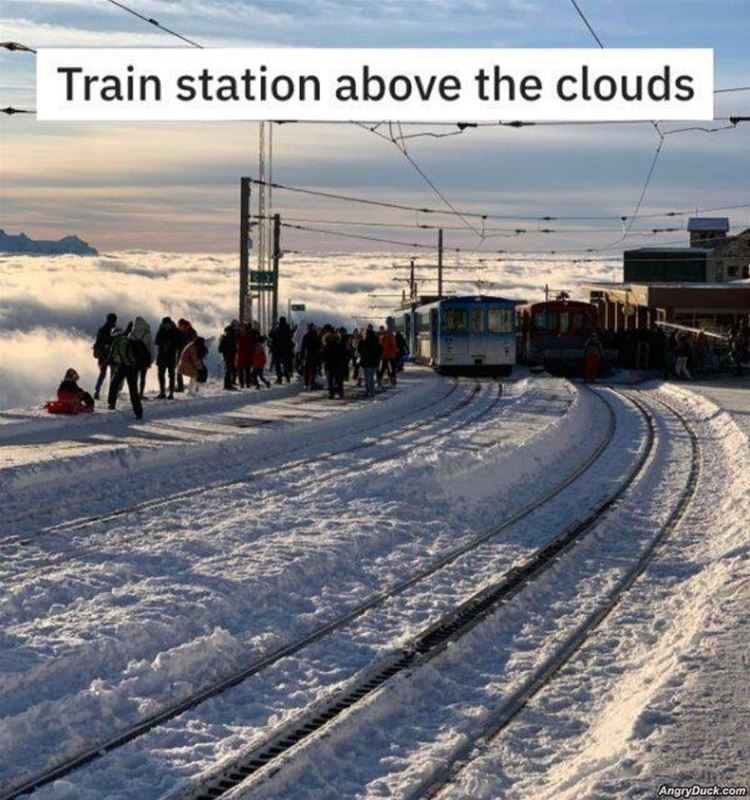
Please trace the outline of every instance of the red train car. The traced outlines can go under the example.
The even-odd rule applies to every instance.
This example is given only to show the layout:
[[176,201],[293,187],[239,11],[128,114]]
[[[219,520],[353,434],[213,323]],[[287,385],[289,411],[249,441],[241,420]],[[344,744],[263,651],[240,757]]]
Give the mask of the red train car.
[[[587,302],[556,300],[522,306],[519,310],[520,355],[523,363],[533,366],[542,367],[554,374],[578,374],[582,373],[584,350],[588,339],[598,328],[597,306]],[[605,362],[612,362],[617,356],[610,351],[605,351]]]

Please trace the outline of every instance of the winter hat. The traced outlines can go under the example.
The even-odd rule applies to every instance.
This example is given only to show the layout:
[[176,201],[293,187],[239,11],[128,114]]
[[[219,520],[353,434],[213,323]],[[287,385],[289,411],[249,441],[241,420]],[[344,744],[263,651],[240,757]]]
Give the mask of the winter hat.
[[80,377],[76,370],[70,367],[65,374],[65,380],[70,381],[77,382]]

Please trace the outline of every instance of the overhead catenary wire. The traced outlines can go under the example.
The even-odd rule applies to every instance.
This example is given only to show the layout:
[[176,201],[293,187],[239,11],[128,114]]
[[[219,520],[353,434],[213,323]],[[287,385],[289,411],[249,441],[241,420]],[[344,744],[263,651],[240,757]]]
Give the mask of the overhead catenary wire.
[[[592,248],[572,250],[528,251],[518,251],[521,255],[514,254],[507,251],[484,251],[475,249],[455,247],[445,249],[448,253],[485,256],[486,260],[491,260],[501,262],[509,261],[518,262],[533,262],[568,261],[572,263],[595,263],[608,260],[620,260],[619,257],[582,257],[570,258],[570,256],[578,256],[582,253],[593,253],[598,252],[598,248]],[[408,248],[435,251],[434,245],[421,242],[410,242],[360,234],[337,231],[287,223],[282,223],[282,227],[290,229],[357,240],[370,241]],[[666,254],[658,257],[657,261],[680,260],[684,257],[680,253],[673,256]],[[419,269],[427,269],[427,265],[420,265]]]
[[388,142],[394,144],[415,170],[418,174],[446,206],[463,222],[464,226],[479,236],[480,241],[483,237],[483,230],[472,224],[451,202],[408,152],[404,142],[404,136],[401,123],[397,123],[399,130],[399,137],[393,133],[393,122],[388,123],[390,133],[389,137],[377,130],[381,123],[371,127],[362,123],[356,122],[354,124],[374,134]]
[[106,2],[118,7],[128,13],[156,27],[162,31],[175,37],[185,42],[193,47],[203,49],[204,46],[172,29],[165,26],[155,19],[144,15],[123,3],[118,0],[106,0]]
[[[250,177],[250,183],[258,185],[264,184],[272,186],[275,190],[286,191],[371,206],[395,209],[405,211],[441,215],[451,215],[455,213],[448,210],[366,198],[297,186],[292,186],[275,182],[262,181]],[[508,215],[474,212],[462,210],[463,216],[486,219],[535,221],[593,220],[626,221],[629,215],[616,214],[604,215]],[[695,208],[645,214],[640,214],[640,219],[682,216],[738,209],[750,208],[750,203],[707,208]]]
[[604,45],[591,25],[583,12],[576,1],[577,0],[570,0],[573,6],[583,21],[600,48],[604,49]]
[[[381,228],[437,230],[441,228],[448,231],[465,231],[464,226],[448,225],[438,225],[416,222],[410,223],[382,220],[362,220],[301,217],[284,215],[285,222],[361,227],[377,227]],[[490,238],[494,236],[505,236],[512,237],[524,235],[549,234],[600,233],[620,231],[621,227],[616,228],[606,227],[564,228],[496,228],[486,228],[485,238]],[[683,231],[681,227],[663,227],[661,228],[638,229],[632,234],[647,236]],[[273,215],[264,215],[263,219],[272,220]],[[260,219],[261,215],[253,214],[251,219]]]

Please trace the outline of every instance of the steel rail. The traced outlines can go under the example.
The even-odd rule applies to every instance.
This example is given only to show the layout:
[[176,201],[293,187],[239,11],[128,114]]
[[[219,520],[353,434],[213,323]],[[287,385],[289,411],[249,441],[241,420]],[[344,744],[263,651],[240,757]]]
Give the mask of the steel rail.
[[[477,756],[477,750],[486,751],[494,740],[514,721],[532,699],[550,683],[561,668],[567,664],[616,607],[622,597],[643,573],[666,538],[678,527],[696,493],[701,472],[702,454],[697,435],[683,414],[661,398],[653,397],[654,401],[663,406],[676,417],[687,434],[690,442],[691,456],[687,481],[666,521],[644,549],[639,558],[610,591],[604,603],[592,611],[585,621],[563,642],[554,655],[513,694],[479,735],[467,739],[450,762],[442,767],[440,771],[408,795],[408,800],[431,800],[439,796]],[[645,414],[649,414],[642,402],[627,391],[611,389],[629,400]]]

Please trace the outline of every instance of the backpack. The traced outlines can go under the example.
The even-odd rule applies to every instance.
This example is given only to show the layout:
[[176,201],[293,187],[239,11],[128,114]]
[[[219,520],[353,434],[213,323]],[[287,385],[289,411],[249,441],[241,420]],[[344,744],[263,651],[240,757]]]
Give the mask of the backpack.
[[136,367],[140,369],[148,367],[151,362],[149,350],[143,341],[138,339],[130,339],[128,342],[128,358]]

